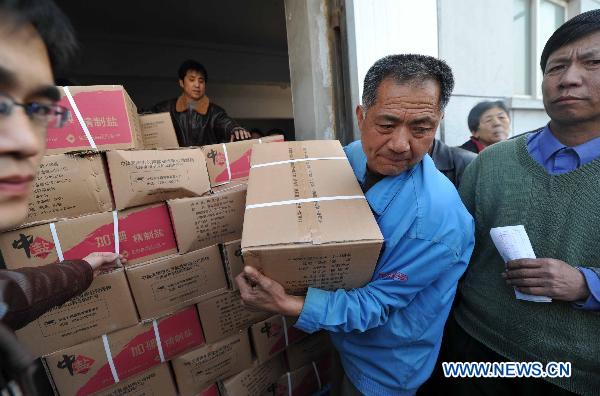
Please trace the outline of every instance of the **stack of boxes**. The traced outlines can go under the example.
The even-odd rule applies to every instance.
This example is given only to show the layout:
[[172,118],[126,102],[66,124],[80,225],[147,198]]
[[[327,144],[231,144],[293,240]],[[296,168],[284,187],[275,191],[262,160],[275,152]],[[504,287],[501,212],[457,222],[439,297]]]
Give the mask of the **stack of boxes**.
[[[310,169],[289,159],[342,155],[340,145],[325,141],[325,152],[315,152],[317,145],[255,144],[283,140],[277,137],[194,148],[179,148],[168,113],[138,117],[134,104],[121,86],[67,87],[62,102],[74,115],[64,128],[48,130],[48,154],[42,161],[25,225],[0,235],[0,248],[8,268],[31,267],[82,258],[94,251],[116,251],[128,258],[126,264],[100,274],[83,294],[55,308],[16,333],[21,342],[43,360],[56,392],[62,396],[96,394],[111,395],[151,393],[165,395],[243,395],[280,394],[309,395],[321,389],[331,378],[332,349],[326,334],[307,335],[292,327],[296,319],[245,309],[233,278],[243,270],[242,250],[249,263],[283,283],[290,292],[303,293],[308,285],[330,288],[359,286],[370,278],[382,242],[364,198],[344,206],[361,224],[360,231],[347,219],[341,236],[330,228],[344,211],[313,203],[288,205],[284,211],[247,208],[248,174],[250,178],[249,203],[260,206],[265,201],[291,199],[281,192],[289,182],[291,187],[314,198],[320,188],[328,193],[362,195],[346,160],[335,162],[336,181],[312,180],[323,172],[317,163]],[[260,151],[256,161],[265,169],[250,171],[251,151]],[[325,274],[315,274],[309,267],[314,264]],[[339,179],[348,179],[354,182],[340,187]],[[303,219],[313,227],[293,225]],[[350,268],[357,260],[364,264],[356,270]],[[283,167],[265,164],[284,160]],[[308,182],[313,190],[300,187]],[[267,168],[277,174],[263,174]]]

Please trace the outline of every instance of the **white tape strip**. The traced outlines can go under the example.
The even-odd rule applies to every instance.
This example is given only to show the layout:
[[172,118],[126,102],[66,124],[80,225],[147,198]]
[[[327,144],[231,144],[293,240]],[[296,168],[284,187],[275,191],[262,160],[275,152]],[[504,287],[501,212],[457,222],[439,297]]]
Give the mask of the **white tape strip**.
[[64,258],[62,249],[55,225],[55,223],[50,223],[49,225],[55,248],[59,261],[60,262],[64,261]]
[[90,145],[93,150],[97,150],[97,147],[85,122],[72,96],[68,87],[64,85],[63,89],[68,100],[79,122]]
[[288,396],[292,396],[293,394],[292,384],[291,377],[291,373],[289,372],[287,372],[288,391]]
[[312,365],[315,372],[315,373],[317,380],[319,389],[322,389],[322,384],[318,370],[316,365],[314,361],[312,361]]
[[107,336],[106,334],[103,334],[102,337],[104,348],[108,363],[115,383],[119,383],[119,378],[114,363]]
[[157,320],[155,318],[152,323],[153,323],[154,332],[156,340],[157,347],[162,364],[166,361],[165,358],[160,336],[158,326]]
[[272,202],[260,204],[247,205],[246,209],[262,208],[265,207],[278,206],[294,204],[303,203],[319,202],[323,201],[344,200],[363,199],[367,199],[361,195],[354,196],[344,196],[322,197],[301,199],[282,201]]
[[222,146],[225,158],[227,168],[228,176],[228,180],[231,181],[231,173],[230,164],[228,156],[227,148],[225,144],[223,142]]
[[285,344],[286,347],[289,346],[289,342],[287,326],[287,322],[286,317],[282,315],[282,320],[284,332]]
[[262,140],[260,137],[258,140],[259,145],[260,144],[262,144]]
[[113,213],[113,220],[114,236],[115,252],[117,255],[120,254],[120,248],[119,229],[119,225],[118,212],[119,211],[115,210],[111,213]]
[[250,166],[253,168],[257,168],[270,166],[284,164],[302,162],[312,161],[325,160],[347,160],[347,157],[315,157],[311,158],[307,158],[288,160],[271,162],[262,164],[257,164]]

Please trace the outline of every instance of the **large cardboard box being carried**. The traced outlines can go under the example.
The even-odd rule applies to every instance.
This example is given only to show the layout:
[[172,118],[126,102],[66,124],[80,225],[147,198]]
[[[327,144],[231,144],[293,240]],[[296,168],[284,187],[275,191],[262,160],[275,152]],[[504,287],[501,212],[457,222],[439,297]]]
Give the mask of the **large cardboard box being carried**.
[[243,330],[232,336],[213,344],[208,344],[201,348],[196,349],[174,359],[172,364],[181,396],[196,395],[210,384],[214,382],[234,375],[252,366],[252,356],[247,331]]
[[95,396],[121,396],[125,395],[146,396],[177,396],[177,392],[174,381],[172,377],[168,363],[163,363],[143,373],[127,379],[100,392],[95,394]]
[[245,329],[256,323],[268,318],[271,314],[266,312],[250,310],[243,305],[239,291],[225,291],[225,292],[197,304],[197,306],[207,342],[211,343],[233,334],[237,333],[240,329]]
[[259,363],[262,363],[282,352],[290,345],[299,341],[309,335],[292,326],[298,319],[294,317],[286,317],[281,315],[277,315],[257,323],[251,326],[250,331],[253,348]]
[[270,384],[275,382],[286,372],[285,367],[285,363],[281,356],[272,359],[265,363],[261,364],[257,362],[250,368],[245,370],[238,374],[219,383],[219,387],[223,396],[251,396],[260,395],[267,390]]
[[72,347],[54,353],[45,359],[55,385],[61,395],[82,395],[89,394],[108,387],[151,368],[204,343],[201,327],[196,313],[192,306],[151,323],[142,323],[132,327],[120,330]]
[[60,306],[53,308],[26,326],[16,332],[18,339],[37,357],[74,345],[90,339],[137,323],[138,318],[123,269],[117,269],[110,272],[97,276],[87,290],[80,295],[73,298]]
[[247,187],[245,183],[238,183],[226,188],[218,189],[213,194],[195,198],[184,198],[167,201],[175,232],[179,253],[184,253],[221,243],[241,238]]
[[[115,234],[119,235],[119,252],[126,256],[130,265],[175,253],[176,244],[168,212],[164,202],[125,210],[118,212],[118,221],[114,222],[114,212],[108,212],[89,215],[15,230],[0,234],[0,246],[7,268],[34,267],[48,264],[59,261],[58,247],[65,260],[82,258],[93,252],[100,251],[115,251]],[[50,230],[54,226],[56,239]]]
[[28,214],[24,224],[45,220],[73,217],[94,213],[109,211],[114,209],[110,186],[108,172],[101,154],[81,155],[67,155],[61,154],[47,156],[43,158],[38,171],[29,203]]
[[[142,148],[143,142],[137,108],[123,87],[119,85],[99,85],[95,86],[72,86],[68,88],[77,109],[75,110],[67,97],[64,87],[61,91],[62,97],[59,103],[70,111],[70,118],[62,128],[49,127],[47,131],[47,154],[58,154],[72,151],[89,150],[93,149],[90,141],[86,136],[82,123],[86,126],[94,143],[99,150]],[[81,122],[77,115],[78,111],[81,116]]]
[[290,294],[304,294],[309,286],[330,290],[341,288],[348,289],[361,287],[371,279],[383,241],[383,237],[339,141],[316,141],[291,142],[254,146],[248,188],[242,240],[242,250],[245,264],[255,267],[272,279],[282,284]]
[[169,112],[162,113],[139,115],[143,140],[144,149],[163,149],[178,148],[179,146],[178,141],[171,117]]
[[263,143],[284,142],[283,135],[274,135],[258,139],[245,140],[237,142],[217,144],[204,146],[202,148],[207,158],[207,165],[212,188],[238,179],[242,179],[248,177],[250,166],[250,159],[254,145]]
[[221,251],[228,283],[231,290],[239,290],[235,281],[236,276],[240,274],[243,270],[244,264],[241,249],[241,239],[224,243],[221,246]]
[[107,153],[107,159],[115,201],[116,208],[120,210],[131,207],[178,198],[201,196],[211,190],[204,155],[200,149],[178,149],[176,150],[138,150],[134,151],[116,150]]
[[227,287],[224,271],[217,245],[182,255],[174,255],[161,258],[126,268],[127,276],[138,311],[142,320],[155,317],[182,307],[194,304],[215,294],[223,292]]

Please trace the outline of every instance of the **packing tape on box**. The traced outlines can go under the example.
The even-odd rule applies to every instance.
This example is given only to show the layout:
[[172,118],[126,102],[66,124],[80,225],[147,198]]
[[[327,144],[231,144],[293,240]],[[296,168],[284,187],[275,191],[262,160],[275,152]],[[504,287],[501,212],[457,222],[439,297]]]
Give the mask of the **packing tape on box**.
[[116,255],[120,254],[120,248],[119,227],[119,222],[117,209],[112,212],[113,216],[113,223],[115,251]]
[[306,203],[326,201],[343,200],[366,199],[364,195],[356,195],[354,196],[341,196],[323,197],[311,198],[280,201],[265,203],[260,204],[246,205],[246,209],[250,209],[267,207],[276,206],[288,205],[302,203]]
[[227,148],[225,143],[223,143],[222,146],[225,158],[226,168],[227,166],[228,177],[228,181],[231,181],[231,171]]
[[328,160],[347,160],[347,157],[310,157],[312,158],[307,158],[297,159],[278,161],[261,164],[256,164],[251,166],[251,168],[257,168],[278,165],[283,164],[303,162],[311,161]]
[[85,122],[69,90],[68,86],[64,86],[63,89],[67,98],[84,133],[90,145],[93,150],[97,150],[97,147]]
[[291,374],[288,370],[287,374],[288,392],[288,396],[292,396],[293,395],[292,382],[291,378]]
[[64,258],[62,249],[55,225],[55,223],[50,223],[49,225],[55,248],[59,262],[63,262]]
[[165,358],[159,331],[158,326],[158,324],[156,319],[154,319],[152,323],[156,340],[157,347],[161,361],[163,364],[165,362]]
[[318,370],[318,369],[315,362],[313,361],[312,360],[312,365],[315,372],[315,373],[317,380],[319,390],[320,389],[322,389],[322,384]]
[[102,338],[104,348],[108,363],[114,380],[114,384],[119,383],[119,379],[113,359],[107,335],[103,333]]
[[286,316],[282,315],[282,320],[284,332],[285,344],[287,348],[289,346],[289,342],[287,324]]

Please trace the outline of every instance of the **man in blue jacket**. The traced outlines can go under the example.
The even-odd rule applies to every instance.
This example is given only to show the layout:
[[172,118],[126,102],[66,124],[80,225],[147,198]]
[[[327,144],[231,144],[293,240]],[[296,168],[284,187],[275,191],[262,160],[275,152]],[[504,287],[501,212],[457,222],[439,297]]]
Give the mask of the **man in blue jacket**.
[[474,247],[474,224],[451,182],[437,170],[428,153],[454,84],[451,70],[444,62],[431,57],[419,55],[395,55],[380,59],[370,69],[365,77],[362,104],[356,111],[362,139],[347,146],[345,151],[385,238],[385,244],[370,282],[360,289],[331,291],[309,288],[306,297],[287,295],[281,285],[248,266],[236,279],[246,306],[299,317],[295,327],[310,333],[323,329],[329,331],[333,342],[340,354],[345,373],[343,395],[363,394],[372,395],[412,395],[431,374],[439,351],[444,325],[454,298],[457,282],[465,270]]

